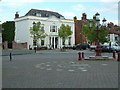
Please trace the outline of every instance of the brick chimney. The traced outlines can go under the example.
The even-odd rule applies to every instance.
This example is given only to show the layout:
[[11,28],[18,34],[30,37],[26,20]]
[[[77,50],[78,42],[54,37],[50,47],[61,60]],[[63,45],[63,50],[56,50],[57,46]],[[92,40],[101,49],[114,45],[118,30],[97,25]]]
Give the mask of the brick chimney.
[[14,19],[19,18],[19,16],[18,12],[16,12],[15,17],[16,18]]
[[77,17],[75,15],[74,20],[77,20]]
[[93,18],[93,20],[96,20],[96,15],[94,15]]
[[87,18],[87,17],[86,13],[83,13],[82,16],[82,20],[86,20]]

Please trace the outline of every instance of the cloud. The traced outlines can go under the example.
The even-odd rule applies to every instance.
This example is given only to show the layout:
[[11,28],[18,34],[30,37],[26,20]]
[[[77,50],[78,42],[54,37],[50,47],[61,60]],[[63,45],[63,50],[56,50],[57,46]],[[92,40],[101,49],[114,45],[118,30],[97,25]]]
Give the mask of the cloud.
[[2,2],[13,3],[17,2],[18,3],[33,3],[38,2],[42,2],[44,0],[2,0]]
[[117,15],[118,11],[118,3],[113,3],[107,2],[109,3],[102,3],[101,7],[97,8],[92,8],[91,11],[94,12],[107,13],[112,13],[110,14],[116,13]]
[[118,20],[107,20],[107,23],[112,22],[115,24],[113,25],[118,25]]
[[90,10],[93,12],[108,12],[109,10],[109,8],[94,8]]
[[55,11],[49,8],[38,8],[36,9],[42,10],[53,11]]
[[96,0],[98,1],[94,0],[0,0],[0,1],[5,2],[18,2],[22,3],[20,2],[25,3],[29,3],[42,2],[119,2],[119,0]]
[[100,0],[100,2],[119,2],[119,0]]
[[77,11],[83,11],[87,8],[83,5],[81,4],[77,4],[79,5],[72,6],[73,9]]
[[19,7],[25,4],[32,3],[44,2],[42,1],[44,0],[1,0],[0,5],[1,6],[14,7]]
[[72,12],[62,12],[62,15],[68,18],[72,18],[77,15]]

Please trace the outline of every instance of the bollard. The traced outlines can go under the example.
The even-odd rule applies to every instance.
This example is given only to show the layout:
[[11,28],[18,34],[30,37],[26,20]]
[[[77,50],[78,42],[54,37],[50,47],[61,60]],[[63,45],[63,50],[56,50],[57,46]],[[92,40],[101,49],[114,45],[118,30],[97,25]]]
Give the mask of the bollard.
[[120,52],[118,52],[118,60],[116,61],[120,61]]
[[12,54],[10,52],[10,62],[12,59]]
[[78,57],[79,55],[78,60],[82,60],[81,56],[81,52],[79,52],[78,55]]
[[113,58],[116,59],[116,51],[113,51]]
[[82,58],[84,58],[84,52],[82,52]]

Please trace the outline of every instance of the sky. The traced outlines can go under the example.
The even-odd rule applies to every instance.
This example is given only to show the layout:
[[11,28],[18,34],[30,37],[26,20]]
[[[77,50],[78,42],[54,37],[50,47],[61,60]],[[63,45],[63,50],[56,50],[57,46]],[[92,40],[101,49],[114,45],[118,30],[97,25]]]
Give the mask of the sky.
[[118,25],[118,4],[119,0],[0,0],[0,23],[2,23],[6,21],[14,21],[14,17],[16,12],[18,11],[20,16],[24,16],[30,9],[36,9],[52,11],[57,12],[64,16],[67,19],[73,19],[74,16],[77,16],[77,19],[80,20],[82,16],[82,13],[86,13],[88,19],[92,19],[94,14],[95,15],[98,12],[100,15],[101,22],[103,18],[106,18],[107,22],[113,22],[113,23]]

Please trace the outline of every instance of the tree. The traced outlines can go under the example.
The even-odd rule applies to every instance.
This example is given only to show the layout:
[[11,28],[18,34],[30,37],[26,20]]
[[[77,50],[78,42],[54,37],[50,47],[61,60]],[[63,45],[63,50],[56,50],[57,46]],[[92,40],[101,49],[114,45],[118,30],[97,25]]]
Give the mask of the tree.
[[13,21],[8,21],[2,24],[2,28],[4,29],[2,32],[2,38],[3,42],[6,41],[8,41],[8,43],[12,43],[13,39],[14,41],[15,33],[15,22]]
[[48,35],[44,32],[46,31],[41,29],[41,24],[42,23],[38,22],[32,27],[30,27],[30,32],[31,36],[36,43],[37,43],[38,39],[41,39],[46,37]]
[[62,37],[63,43],[64,45],[65,43],[65,41],[68,37],[69,36],[74,32],[71,31],[71,27],[68,25],[65,26],[63,23],[58,30],[58,35],[61,39]]
[[[97,30],[95,21],[92,22],[92,26],[90,29],[89,24],[89,22],[87,22],[87,23],[82,25],[83,32],[87,38],[88,42],[93,43],[93,42],[97,42],[97,40],[96,36],[97,38],[96,34],[97,36],[96,32],[97,34],[96,30]],[[99,36],[99,40],[102,44],[103,43],[108,41],[107,34],[108,36],[108,31],[106,27],[100,25],[99,29],[100,31],[99,30],[99,34],[98,38]]]

